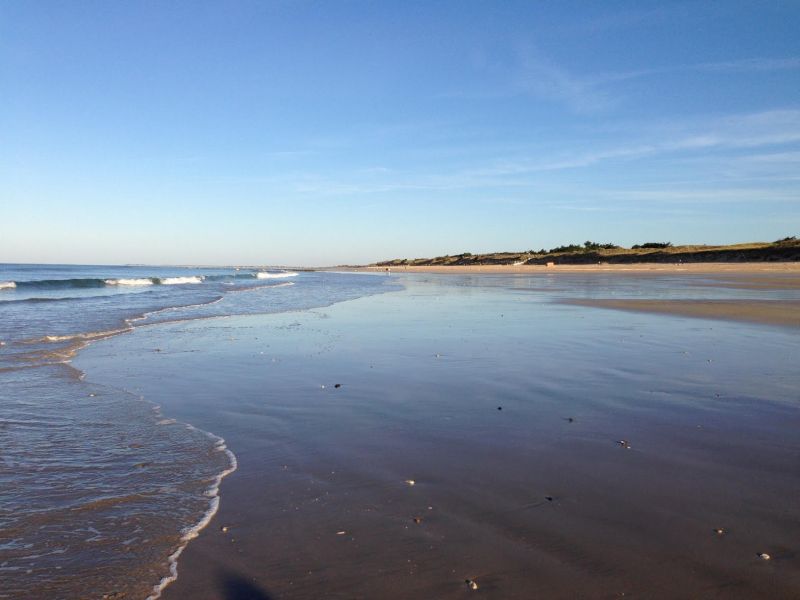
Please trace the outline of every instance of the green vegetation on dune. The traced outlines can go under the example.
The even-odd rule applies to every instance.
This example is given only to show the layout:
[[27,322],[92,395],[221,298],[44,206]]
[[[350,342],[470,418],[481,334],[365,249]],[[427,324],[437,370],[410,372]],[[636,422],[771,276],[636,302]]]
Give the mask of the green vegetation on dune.
[[713,262],[776,262],[800,261],[800,240],[793,236],[771,242],[758,242],[719,246],[701,245],[689,245],[675,246],[670,242],[647,242],[626,248],[610,243],[585,242],[581,245],[575,244],[564,245],[548,250],[475,254],[467,252],[456,255],[449,255],[432,258],[396,259],[375,263],[374,266],[394,267],[401,266],[509,265],[582,264],[602,263],[615,264],[648,263]]

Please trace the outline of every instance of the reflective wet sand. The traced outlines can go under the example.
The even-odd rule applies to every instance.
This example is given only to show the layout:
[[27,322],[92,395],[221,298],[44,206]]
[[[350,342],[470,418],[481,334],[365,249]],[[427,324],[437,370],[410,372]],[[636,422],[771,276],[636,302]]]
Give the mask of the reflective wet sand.
[[[797,329],[729,321],[600,309],[553,302],[561,297],[658,296],[661,283],[644,281],[631,287],[598,289],[582,279],[557,281],[550,289],[539,281],[409,277],[406,290],[303,312],[198,321],[147,328],[87,348],[78,361],[91,380],[127,389],[161,405],[163,413],[224,437],[238,458],[239,468],[222,483],[219,515],[181,557],[178,581],[166,590],[164,598],[459,598],[472,593],[494,598],[796,598],[800,587],[800,476]],[[747,299],[757,291],[720,288],[717,299]],[[704,294],[686,283],[686,295]]]
[[734,300],[730,301],[714,300],[646,300],[624,299],[616,300],[600,299],[590,300],[570,300],[569,303],[582,306],[622,310],[647,312],[713,319],[734,320],[794,327],[800,327],[800,301],[782,301]]

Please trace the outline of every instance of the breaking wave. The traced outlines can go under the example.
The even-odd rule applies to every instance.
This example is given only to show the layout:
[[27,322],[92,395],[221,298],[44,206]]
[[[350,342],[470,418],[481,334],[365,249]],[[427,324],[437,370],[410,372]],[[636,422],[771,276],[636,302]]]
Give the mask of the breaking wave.
[[295,277],[299,274],[295,272],[284,271],[276,273],[268,272],[258,272],[255,276],[259,279],[266,279]]
[[47,290],[93,288],[101,288],[109,286],[134,286],[167,285],[196,284],[202,283],[206,277],[200,275],[167,277],[162,278],[156,277],[107,279],[95,278],[51,279],[28,281],[12,281],[0,282],[0,289],[39,290]]
[[108,279],[104,280],[106,285],[112,286],[116,285],[125,286],[130,286],[153,285],[158,280],[155,278],[123,278],[121,279]]
[[183,277],[171,277],[160,279],[158,283],[165,285],[195,284],[199,284],[203,282],[204,276],[185,276]]

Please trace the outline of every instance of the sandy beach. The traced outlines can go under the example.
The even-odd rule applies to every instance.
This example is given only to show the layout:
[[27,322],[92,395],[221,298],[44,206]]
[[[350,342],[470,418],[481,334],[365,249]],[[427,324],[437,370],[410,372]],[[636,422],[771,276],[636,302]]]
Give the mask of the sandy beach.
[[[388,271],[398,273],[429,273],[459,275],[528,275],[535,276],[604,275],[647,277],[679,276],[687,278],[686,284],[690,285],[748,290],[800,290],[800,263],[787,262],[783,263],[718,263],[603,265],[557,265],[548,267],[535,265],[507,265],[424,267],[399,267]],[[577,305],[620,310],[640,311],[703,318],[731,320],[795,327],[800,327],[800,300],[739,299],[732,301],[715,300],[595,299],[572,299],[567,302]],[[387,272],[385,267],[365,267],[359,270]]]
[[594,300],[570,300],[566,302],[576,305],[620,310],[639,311],[711,319],[734,320],[794,327],[800,327],[800,301],[776,301],[764,300],[716,301],[704,300],[700,301],[684,300],[609,300],[598,299]]
[[164,599],[461,598],[472,593],[491,598],[795,598],[800,587],[800,515],[796,501],[798,444],[797,375],[792,352],[798,339],[794,328],[594,308],[560,301],[563,297],[659,295],[742,299],[795,293],[696,285],[695,279],[570,276],[566,278],[440,276],[423,274],[398,277],[406,289],[302,312],[177,323],[142,329],[88,348],[78,361],[91,380],[127,389],[161,405],[164,414],[224,437],[240,467],[222,482],[220,512],[180,558],[178,580],[164,591]]
[[630,273],[642,274],[647,273],[714,274],[765,274],[769,273],[793,275],[800,277],[800,262],[754,262],[752,263],[699,263],[667,264],[653,263],[623,264],[571,265],[555,265],[551,266],[533,265],[473,265],[379,267],[375,266],[355,267],[350,270],[359,271],[391,272],[400,273],[479,274],[513,274],[582,273],[613,273],[617,274]]
[[2,116],[0,231],[0,600],[800,600],[800,1],[738,2],[369,1],[118,2],[0,1]]

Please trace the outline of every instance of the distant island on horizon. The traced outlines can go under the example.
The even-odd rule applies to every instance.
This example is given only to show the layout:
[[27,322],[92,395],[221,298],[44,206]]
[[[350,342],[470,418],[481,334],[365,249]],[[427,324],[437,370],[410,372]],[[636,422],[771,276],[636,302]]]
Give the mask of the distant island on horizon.
[[400,258],[371,263],[372,267],[427,266],[511,265],[569,265],[592,264],[680,263],[794,262],[800,260],[800,239],[792,235],[772,242],[755,242],[727,245],[674,245],[670,242],[647,242],[627,248],[610,243],[602,243],[587,241],[582,244],[570,244],[549,249],[531,250],[520,252],[501,252],[477,254],[466,252],[429,258]]

